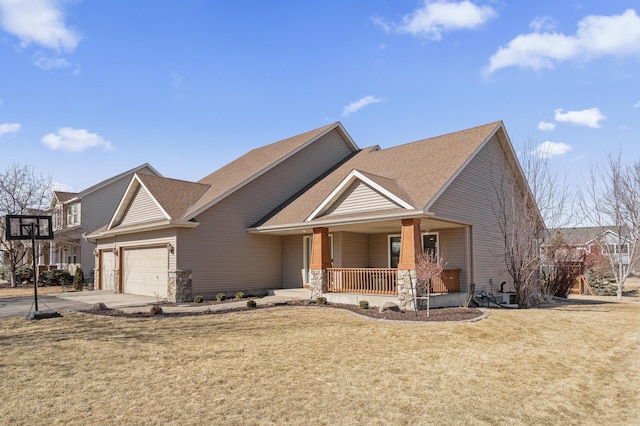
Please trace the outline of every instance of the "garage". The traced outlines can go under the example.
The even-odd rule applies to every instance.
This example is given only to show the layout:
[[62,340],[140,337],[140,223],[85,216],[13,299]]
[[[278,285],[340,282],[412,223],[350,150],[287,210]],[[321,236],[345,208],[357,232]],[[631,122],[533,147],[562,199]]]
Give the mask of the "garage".
[[123,276],[122,284],[124,293],[144,295],[166,298],[168,294],[167,290],[168,278],[168,254],[166,246],[161,247],[124,249],[122,262]]
[[113,251],[109,250],[101,250],[99,262],[100,262],[100,289],[105,290],[114,290],[114,280],[115,258]]

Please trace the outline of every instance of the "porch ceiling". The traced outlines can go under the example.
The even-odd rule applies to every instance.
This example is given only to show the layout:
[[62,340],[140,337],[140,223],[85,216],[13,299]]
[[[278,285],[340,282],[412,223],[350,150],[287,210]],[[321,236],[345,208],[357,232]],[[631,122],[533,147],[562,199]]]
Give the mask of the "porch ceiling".
[[[332,224],[312,223],[307,227],[301,226],[294,229],[285,229],[262,231],[259,233],[268,233],[274,235],[289,235],[312,234],[313,227],[324,226],[329,228],[329,232],[349,232],[369,234],[379,234],[384,233],[388,234],[395,233],[399,233],[401,229],[401,221],[398,219],[387,219],[389,220],[371,221],[365,221],[360,223]],[[427,218],[423,217],[421,220],[421,229],[423,232],[454,228],[459,228],[467,225],[460,223],[433,218]]]

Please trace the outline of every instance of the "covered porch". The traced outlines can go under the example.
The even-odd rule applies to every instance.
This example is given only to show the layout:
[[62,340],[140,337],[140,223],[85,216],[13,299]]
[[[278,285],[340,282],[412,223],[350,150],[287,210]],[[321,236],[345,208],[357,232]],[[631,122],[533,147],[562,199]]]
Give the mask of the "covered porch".
[[417,291],[416,286],[416,263],[425,250],[431,251],[444,261],[444,270],[439,278],[430,281],[431,307],[458,306],[464,302],[471,278],[471,260],[470,245],[471,229],[469,225],[435,218],[427,213],[417,217],[413,217],[377,218],[349,223],[347,219],[341,223],[328,223],[318,226],[275,231],[283,237],[283,289],[306,289],[309,298],[326,297],[329,302],[357,304],[361,300],[367,300],[371,306],[380,306],[386,301],[392,301],[402,308],[411,308]]

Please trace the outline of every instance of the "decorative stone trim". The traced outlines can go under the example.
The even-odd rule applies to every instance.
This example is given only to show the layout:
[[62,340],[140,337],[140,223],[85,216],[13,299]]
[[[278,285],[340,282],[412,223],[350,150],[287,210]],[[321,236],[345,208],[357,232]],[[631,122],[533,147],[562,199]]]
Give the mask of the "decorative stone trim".
[[113,278],[113,292],[116,293],[120,293],[120,270],[118,269],[114,269]]
[[326,269],[319,269],[315,270],[309,270],[309,287],[311,295],[311,299],[315,299],[322,296],[324,292],[328,292],[328,274]]
[[413,301],[413,297],[412,297],[416,290],[417,276],[415,270],[402,270],[398,269],[398,281],[397,285],[398,295],[398,304],[401,310],[414,309]]
[[177,270],[168,272],[168,301],[178,303],[187,302],[193,300],[192,289],[192,271],[187,271]]

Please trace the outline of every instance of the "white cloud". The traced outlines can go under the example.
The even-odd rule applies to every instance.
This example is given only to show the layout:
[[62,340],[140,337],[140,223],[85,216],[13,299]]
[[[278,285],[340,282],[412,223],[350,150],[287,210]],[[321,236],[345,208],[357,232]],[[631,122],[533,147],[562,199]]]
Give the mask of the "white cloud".
[[0,0],[0,25],[5,31],[18,37],[23,48],[33,43],[58,51],[74,51],[80,40],[80,36],[65,25],[65,18],[61,0]]
[[468,0],[459,1],[439,0],[433,1],[425,0],[422,6],[405,16],[400,24],[388,24],[376,17],[373,21],[387,31],[394,30],[401,33],[406,33],[435,40],[440,40],[443,32],[464,29],[473,29],[478,28],[496,15],[495,11],[489,6],[479,6]]
[[1,124],[0,125],[0,136],[4,135],[5,134],[15,133],[21,130],[22,127],[20,123],[3,123]]
[[537,146],[532,152],[538,157],[546,159],[565,154],[573,148],[570,145],[560,142],[545,141]]
[[343,117],[347,117],[351,114],[370,104],[377,103],[382,101],[382,99],[371,96],[367,96],[356,101],[351,103],[344,108],[342,114]]
[[67,68],[73,66],[70,62],[63,58],[57,57],[49,57],[44,55],[38,52],[34,57],[34,64],[38,67],[44,70],[50,70],[54,69]]
[[597,107],[592,108],[580,111],[570,111],[564,112],[563,109],[557,109],[554,111],[555,115],[555,120],[558,122],[563,122],[581,126],[585,126],[593,128],[597,128],[601,127],[600,121],[606,119],[607,117],[603,115]]
[[111,143],[96,133],[91,133],[84,129],[77,129],[67,127],[60,128],[56,134],[50,133],[41,138],[41,142],[51,149],[56,150],[61,149],[70,152],[80,152],[86,149],[96,147],[100,147],[104,150],[108,150],[112,149]]
[[3,106],[4,102],[4,100],[0,98],[0,107]]
[[555,129],[556,125],[555,123],[551,123],[543,121],[542,121],[538,124],[537,128],[542,131],[551,131]]
[[530,28],[535,32],[548,31],[552,31],[557,25],[554,19],[545,15],[544,17],[538,17],[533,20],[530,24]]
[[[629,9],[620,15],[604,16],[587,16],[578,23],[578,28],[575,35],[568,35],[544,29],[548,32],[536,32],[519,35],[497,51],[490,59],[485,73],[490,74],[502,68],[514,66],[536,70],[553,68],[555,63],[572,59],[577,59],[585,61],[604,56],[627,56],[640,54],[640,18],[634,10]],[[532,24],[533,30],[546,28],[539,24]]]
[[[633,107],[636,108],[640,108],[640,101],[636,102],[638,103],[635,103]],[[1,102],[0,104],[1,106]]]

